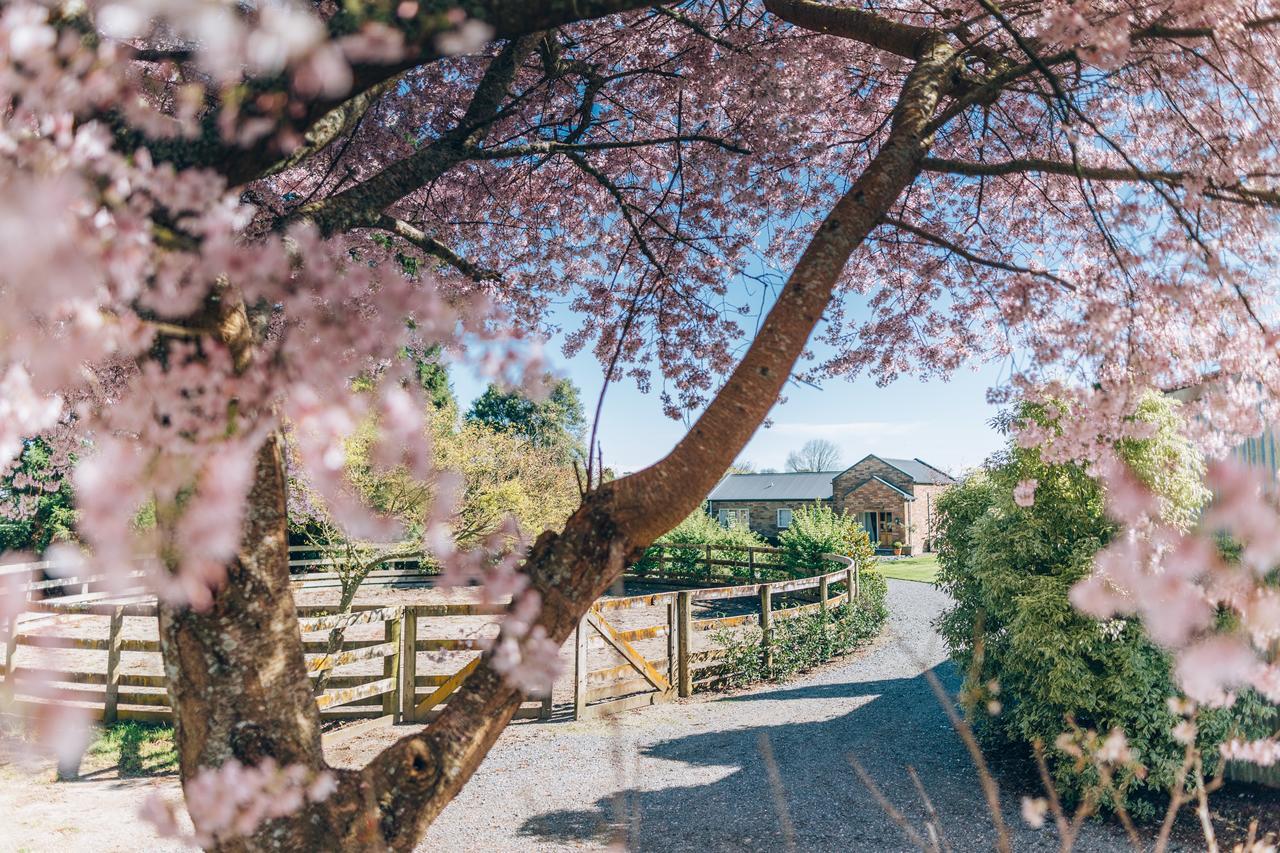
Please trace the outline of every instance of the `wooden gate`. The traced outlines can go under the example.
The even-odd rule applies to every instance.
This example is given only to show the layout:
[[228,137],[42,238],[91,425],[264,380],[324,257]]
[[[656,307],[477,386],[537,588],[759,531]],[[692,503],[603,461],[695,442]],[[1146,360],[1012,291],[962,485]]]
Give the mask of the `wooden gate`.
[[[575,660],[574,709],[576,718],[590,717],[666,701],[674,696],[675,595],[670,592],[656,595],[597,602],[580,621],[575,638]],[[654,607],[665,611],[665,622],[624,630],[609,622],[604,616],[605,611],[620,612],[639,607]],[[591,649],[601,649],[609,661],[608,665],[594,669],[588,664]],[[650,657],[634,645],[665,639],[665,649],[649,649]]]

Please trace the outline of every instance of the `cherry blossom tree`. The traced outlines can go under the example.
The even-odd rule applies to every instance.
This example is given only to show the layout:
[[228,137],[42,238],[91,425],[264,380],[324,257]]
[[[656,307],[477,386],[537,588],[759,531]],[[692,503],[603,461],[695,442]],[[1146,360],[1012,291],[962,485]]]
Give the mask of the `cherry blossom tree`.
[[[343,3],[104,0],[60,4],[17,0],[0,11],[0,456],[8,460],[38,436],[74,483],[88,560],[124,578],[139,566],[161,601],[161,639],[189,808],[205,843],[227,849],[409,849],[474,771],[582,613],[644,547],[695,508],[764,420],[793,371],[813,380],[867,373],[886,383],[905,371],[944,375],[975,356],[1016,360],[1005,394],[1041,395],[1074,407],[1055,452],[1087,460],[1140,427],[1128,416],[1146,389],[1217,379],[1194,409],[1210,442],[1253,430],[1275,413],[1274,232],[1279,16],[1266,0],[828,3],[821,0],[408,0]],[[670,415],[696,414],[687,436],[657,465],[606,483],[595,477],[564,529],[538,534],[522,565],[455,548],[448,534],[449,488],[440,488],[424,542],[459,581],[477,575],[513,597],[501,640],[432,724],[397,741],[359,771],[326,768],[288,581],[282,426],[288,423],[304,473],[340,523],[359,536],[389,535],[391,523],[357,502],[343,482],[343,438],[372,417],[382,429],[372,458],[432,478],[421,396],[405,352],[442,351],[514,387],[544,374],[539,348],[554,304],[567,302],[582,322],[567,331],[568,353],[591,349],[611,379],[657,390]],[[255,789],[287,795],[292,809],[211,802],[216,768],[252,774]],[[749,296],[769,308],[748,336]],[[142,506],[154,507],[153,528],[131,523]],[[804,358],[815,334],[825,354]]]

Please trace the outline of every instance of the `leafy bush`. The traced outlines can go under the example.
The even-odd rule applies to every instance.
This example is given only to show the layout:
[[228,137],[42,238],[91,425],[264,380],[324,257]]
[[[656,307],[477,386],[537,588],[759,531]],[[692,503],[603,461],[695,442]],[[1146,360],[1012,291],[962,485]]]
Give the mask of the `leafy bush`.
[[[764,547],[768,543],[758,534],[746,528],[733,526],[726,528],[710,515],[700,509],[694,511],[676,527],[655,541],[633,569],[640,576],[657,571],[659,546],[712,546],[711,555],[714,560],[746,561],[749,547]],[[671,575],[690,577],[706,577],[706,547],[664,547],[664,551],[669,557],[668,570]],[[745,577],[748,569],[744,567],[731,567],[730,574],[737,577]],[[726,567],[715,567],[722,570]]]
[[[1076,611],[1067,600],[1070,587],[1089,573],[1094,555],[1116,531],[1104,512],[1102,486],[1077,464],[1046,464],[1036,449],[1011,445],[986,468],[939,497],[939,583],[955,602],[937,624],[958,664],[967,674],[963,696],[972,708],[984,707],[995,684],[1003,707],[997,716],[975,720],[989,744],[1051,744],[1071,723],[1103,733],[1120,727],[1146,771],[1145,778],[1129,770],[1118,782],[1127,808],[1138,817],[1153,817],[1155,794],[1171,787],[1185,751],[1170,734],[1178,719],[1167,708],[1167,698],[1176,694],[1167,653],[1147,639],[1135,619],[1095,620]],[[1168,519],[1189,524],[1203,499],[1198,456],[1180,432],[1176,403],[1154,396],[1143,403],[1138,416],[1153,426],[1150,438],[1120,442],[1115,450],[1162,499]],[[1216,744],[1237,729],[1248,733],[1267,717],[1267,708],[1250,694],[1232,708],[1202,712],[1198,741],[1209,763],[1217,760]],[[1096,771],[1051,748],[1047,753],[1058,789],[1072,800],[1098,782]],[[1023,508],[1014,503],[1014,487],[1026,480],[1037,480],[1033,506]],[[1026,406],[1019,414],[1053,428],[1055,412]]]
[[861,575],[860,596],[853,605],[841,604],[824,613],[810,614],[793,617],[775,617],[771,647],[771,666],[766,668],[761,629],[757,628],[741,631],[724,630],[715,635],[716,644],[725,652],[722,666],[726,674],[722,686],[736,687],[766,680],[781,681],[841,655],[847,654],[878,635],[888,615],[886,604],[887,584],[883,577],[873,572]]
[[779,535],[779,546],[782,550],[782,562],[799,576],[808,576],[834,570],[837,566],[831,561],[823,558],[823,554],[836,554],[852,557],[862,569],[869,567],[874,556],[874,550],[863,527],[850,516],[833,510],[830,506],[816,503],[798,508],[793,512],[791,525]]

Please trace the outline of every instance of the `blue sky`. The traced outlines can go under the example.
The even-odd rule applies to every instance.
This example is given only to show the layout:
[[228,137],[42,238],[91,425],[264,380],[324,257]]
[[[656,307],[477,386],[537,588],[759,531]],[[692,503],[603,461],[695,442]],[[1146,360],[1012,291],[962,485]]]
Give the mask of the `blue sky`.
[[[899,457],[919,457],[954,474],[977,465],[1003,442],[987,423],[997,410],[986,402],[986,391],[1009,372],[1006,363],[991,363],[960,370],[947,381],[923,382],[907,376],[881,389],[870,379],[827,381],[821,389],[792,383],[786,392],[787,402],[772,410],[773,426],[759,429],[742,456],[760,468],[782,469],[787,453],[812,438],[826,438],[840,447],[844,464],[851,464],[868,453]],[[623,474],[659,460],[684,434],[687,426],[664,416],[657,393],[642,394],[628,381],[612,386],[605,399],[599,434],[606,465]],[[592,416],[601,385],[602,369],[589,353],[567,360],[554,343],[547,350],[555,373],[571,378],[581,390],[588,419]],[[463,368],[452,371],[453,387],[464,409],[486,386]]]

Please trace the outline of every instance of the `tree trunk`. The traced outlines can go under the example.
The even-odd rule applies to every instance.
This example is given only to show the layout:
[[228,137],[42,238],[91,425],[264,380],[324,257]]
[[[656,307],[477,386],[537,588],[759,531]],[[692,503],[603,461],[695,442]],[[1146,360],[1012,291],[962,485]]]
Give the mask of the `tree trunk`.
[[284,474],[279,442],[273,435],[258,452],[239,554],[227,568],[227,578],[207,613],[161,603],[160,608],[160,642],[168,681],[182,779],[186,783],[201,767],[218,767],[232,757],[251,765],[269,756],[283,764],[300,763],[316,769],[322,766],[318,712],[309,690],[294,602],[289,586]]
[[[645,547],[696,507],[766,417],[821,316],[848,259],[913,179],[931,142],[930,121],[950,79],[955,53],[937,36],[920,43],[885,145],[818,229],[738,368],[684,439],[659,464],[591,491],[560,533],[545,532],[533,546],[525,568],[544,601],[539,623],[556,642],[565,640],[591,604]],[[318,717],[308,683],[288,577],[284,479],[278,438],[272,437],[261,451],[240,553],[208,614],[162,609],[161,636],[177,727],[182,776],[187,780],[200,766],[217,766],[232,756],[251,764],[265,757],[323,770]],[[487,656],[431,725],[392,744],[361,771],[339,771],[339,790],[328,800],[265,826],[255,836],[223,846],[229,850],[411,850],[429,825],[467,781],[510,720],[523,698],[490,666]]]

